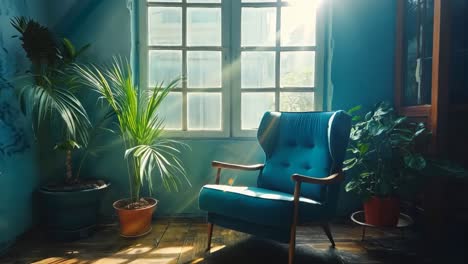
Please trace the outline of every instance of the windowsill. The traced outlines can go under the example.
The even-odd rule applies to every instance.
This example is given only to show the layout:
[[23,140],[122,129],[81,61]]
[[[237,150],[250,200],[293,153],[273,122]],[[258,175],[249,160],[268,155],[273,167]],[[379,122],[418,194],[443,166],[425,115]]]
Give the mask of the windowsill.
[[168,138],[180,141],[253,141],[257,142],[258,141],[256,137],[166,137]]

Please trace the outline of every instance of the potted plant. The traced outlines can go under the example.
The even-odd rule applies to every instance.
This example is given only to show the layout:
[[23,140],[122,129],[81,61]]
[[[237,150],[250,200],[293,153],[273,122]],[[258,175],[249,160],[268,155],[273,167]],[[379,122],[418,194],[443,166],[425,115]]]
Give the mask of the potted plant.
[[[345,166],[344,170],[355,170],[353,177],[346,185],[346,191],[358,194],[363,199],[366,223],[379,226],[393,226],[397,224],[400,212],[399,199],[400,189],[411,181],[418,177],[426,167],[427,163],[418,147],[429,135],[423,123],[412,123],[405,117],[399,117],[388,103],[383,102],[376,105],[374,109],[367,113],[362,121],[360,116],[354,116],[353,120],[356,121],[351,130],[349,152],[351,157],[344,162]],[[348,112],[352,114],[361,107],[355,107]]]
[[[86,111],[76,95],[79,85],[71,69],[72,63],[90,46],[87,45],[77,50],[70,40],[64,38],[59,44],[48,29],[35,21],[24,17],[16,17],[11,20],[12,26],[20,33],[19,37],[27,56],[31,62],[31,68],[26,77],[32,79],[28,85],[19,86],[18,95],[22,111],[33,118],[33,127],[35,134],[46,122],[50,128],[46,135],[50,138],[56,133],[61,141],[56,145],[55,149],[64,151],[66,172],[64,180],[47,184],[39,189],[40,202],[43,207],[41,214],[51,236],[58,239],[73,239],[88,235],[97,222],[97,212],[99,208],[99,196],[108,184],[101,180],[91,180],[81,179],[78,173],[74,174],[72,168],[72,151],[82,147],[86,147],[89,140],[89,132],[92,127]],[[52,123],[55,127],[51,127]]]
[[164,121],[158,114],[158,110],[164,100],[171,90],[176,87],[179,80],[174,80],[165,86],[161,83],[151,89],[139,90],[134,81],[131,68],[128,62],[119,58],[115,58],[111,66],[102,68],[95,66],[82,66],[76,65],[75,69],[81,76],[82,83],[92,88],[109,104],[117,119],[118,127],[125,149],[123,156],[127,162],[130,198],[118,200],[113,205],[117,211],[120,223],[120,234],[125,237],[135,237],[144,235],[150,232],[152,215],[157,205],[158,201],[150,197],[142,197],[141,192],[143,185],[147,183],[150,194],[153,188],[152,174],[156,169],[166,189],[178,188],[181,179],[190,184],[186,176],[186,172],[178,155],[180,152],[179,147],[185,147],[185,144],[164,137]]

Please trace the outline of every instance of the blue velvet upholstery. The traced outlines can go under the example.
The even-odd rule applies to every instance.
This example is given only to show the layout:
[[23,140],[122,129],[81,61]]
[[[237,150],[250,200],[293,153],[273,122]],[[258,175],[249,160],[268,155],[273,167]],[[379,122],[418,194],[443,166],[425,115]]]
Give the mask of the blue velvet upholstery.
[[[258,140],[265,153],[265,165],[259,174],[256,187],[238,187],[222,185],[206,185],[200,190],[199,203],[200,209],[208,211],[208,222],[240,231],[285,242],[288,242],[293,213],[293,198],[295,182],[290,178],[295,173],[318,178],[323,178],[341,170],[349,135],[351,124],[350,116],[341,110],[336,112],[305,112],[301,113],[277,112],[266,112],[258,129]],[[309,184],[302,184],[298,218],[298,222],[327,221],[333,216],[337,202],[340,184],[323,185]]]

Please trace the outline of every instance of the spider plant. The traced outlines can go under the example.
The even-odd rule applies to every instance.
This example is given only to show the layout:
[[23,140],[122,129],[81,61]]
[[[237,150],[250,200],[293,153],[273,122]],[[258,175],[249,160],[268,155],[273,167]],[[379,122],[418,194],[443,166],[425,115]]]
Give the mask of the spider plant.
[[164,137],[164,121],[158,114],[158,109],[171,90],[177,86],[179,79],[174,80],[166,85],[161,83],[150,89],[139,91],[134,82],[131,68],[127,60],[120,58],[114,58],[113,63],[105,67],[99,67],[95,65],[75,65],[76,72],[82,77],[81,82],[85,85],[90,87],[98,93],[101,99],[106,101],[114,112],[118,122],[119,132],[125,146],[124,157],[127,163],[130,191],[131,203],[136,203],[140,201],[140,192],[146,182],[151,195],[153,188],[152,173],[157,170],[165,188],[178,190],[178,186],[183,180],[190,184],[186,176],[186,172],[179,157],[180,152],[179,147],[187,147],[183,143]]
[[32,78],[32,82],[19,88],[18,95],[23,112],[33,117],[33,128],[35,132],[45,120],[58,120],[63,129],[62,141],[54,148],[66,151],[66,175],[65,182],[69,184],[76,183],[78,178],[72,176],[71,153],[73,149],[86,145],[88,141],[88,132],[91,126],[87,113],[75,93],[79,87],[76,76],[71,71],[71,64],[88,48],[89,44],[77,50],[70,40],[65,38],[58,44],[48,28],[31,19],[23,17],[16,17],[11,20],[11,24],[21,35],[13,37],[19,37],[26,55],[31,62],[31,69],[25,77]]

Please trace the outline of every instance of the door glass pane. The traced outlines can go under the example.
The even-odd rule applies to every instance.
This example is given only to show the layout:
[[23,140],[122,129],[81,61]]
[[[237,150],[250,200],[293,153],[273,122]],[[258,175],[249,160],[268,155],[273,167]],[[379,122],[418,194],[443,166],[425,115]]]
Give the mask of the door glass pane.
[[220,88],[222,83],[221,79],[222,69],[221,55],[221,51],[188,51],[187,54],[188,63],[187,66],[188,67],[187,71],[188,87],[191,88]]
[[182,11],[181,7],[148,7],[148,37],[149,45],[182,45]]
[[182,51],[174,51],[150,50],[149,53],[149,73],[148,71],[149,86],[154,86],[163,82],[166,84],[177,78],[180,78],[182,74]]
[[221,93],[188,93],[188,130],[221,130]]
[[164,100],[160,106],[158,110],[159,115],[164,121],[164,125],[165,129],[170,130],[182,130],[182,97],[181,93],[175,93],[171,92]]
[[221,8],[187,8],[187,46],[221,46]]
[[296,112],[313,111],[314,109],[314,92],[281,92],[280,95],[280,111],[292,112]]
[[282,52],[280,62],[280,81],[281,87],[314,87],[315,81],[315,52],[311,51],[294,51],[292,52]]
[[266,111],[275,111],[275,93],[242,93],[241,100],[241,127],[243,130],[250,129],[257,129],[259,125],[261,119]]
[[275,52],[242,52],[241,59],[241,64],[242,72],[241,76],[242,84],[242,88],[271,88],[275,87]]
[[315,46],[316,42],[316,14],[317,2],[312,0],[304,3],[281,8],[281,46]]
[[275,46],[276,36],[276,8],[242,8],[241,35],[241,46]]
[[411,0],[407,0],[406,6],[405,27],[405,42],[406,53],[405,81],[402,93],[402,101],[405,106],[427,104],[431,104],[432,68],[432,52],[434,16],[434,0],[421,0],[417,1]]

